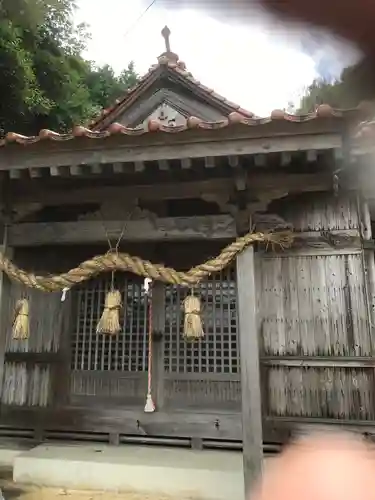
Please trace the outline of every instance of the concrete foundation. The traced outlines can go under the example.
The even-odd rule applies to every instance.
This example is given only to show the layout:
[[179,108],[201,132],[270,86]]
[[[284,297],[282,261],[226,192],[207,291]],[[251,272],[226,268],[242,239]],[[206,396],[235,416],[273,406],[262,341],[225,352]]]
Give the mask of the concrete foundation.
[[244,500],[244,484],[241,452],[215,451],[199,451],[161,447],[153,447],[126,445],[116,447],[105,445],[67,445],[41,445],[27,452],[17,455],[14,460],[13,478],[15,482],[35,485],[73,489],[120,491],[159,496],[163,495],[210,500]]
[[0,468],[13,468],[14,463],[14,459],[19,455],[33,448],[33,445],[29,443],[21,444],[23,443],[18,443],[12,440],[8,440],[3,438],[4,439],[0,439]]

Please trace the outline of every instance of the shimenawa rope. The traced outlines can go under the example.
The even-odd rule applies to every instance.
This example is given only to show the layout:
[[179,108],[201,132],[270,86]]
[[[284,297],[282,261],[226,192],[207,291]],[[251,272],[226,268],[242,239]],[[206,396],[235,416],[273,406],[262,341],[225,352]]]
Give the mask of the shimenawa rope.
[[240,253],[249,245],[256,242],[260,242],[283,248],[289,247],[293,240],[293,234],[289,232],[261,233],[249,233],[239,238],[224,248],[219,255],[185,272],[180,271],[133,256],[126,253],[110,253],[96,256],[82,263],[77,267],[63,274],[51,276],[42,276],[20,269],[2,253],[0,253],[0,270],[5,272],[11,279],[29,287],[38,289],[45,292],[60,291],[86,281],[104,271],[130,271],[137,275],[153,280],[157,280],[167,283],[190,287],[196,285],[204,278],[223,269]]

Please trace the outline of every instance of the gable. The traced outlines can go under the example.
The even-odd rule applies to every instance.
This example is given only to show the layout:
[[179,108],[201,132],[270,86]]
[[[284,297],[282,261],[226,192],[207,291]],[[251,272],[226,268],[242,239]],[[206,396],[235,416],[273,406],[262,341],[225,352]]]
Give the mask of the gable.
[[[116,122],[126,126],[135,127],[159,114],[163,109],[167,110],[171,117],[174,115],[180,117],[180,124],[184,123],[183,119],[187,119],[190,116],[195,116],[206,121],[214,121],[222,119],[227,116],[224,110],[220,109],[212,105],[192,92],[177,85],[173,85],[167,81],[156,81],[154,85],[146,91],[141,94],[128,108],[123,110],[116,118]],[[166,121],[161,118],[162,123]]]
[[163,109],[167,109],[170,115],[175,114],[176,124],[185,124],[187,118],[193,116],[205,121],[218,121],[227,117],[234,111],[248,118],[254,115],[239,106],[216,93],[193,78],[190,72],[186,70],[184,63],[175,60],[172,61],[164,54],[150,70],[140,81],[137,86],[129,90],[126,96],[110,109],[104,111],[102,115],[98,120],[91,123],[92,130],[98,131],[107,129],[109,125],[115,122],[128,127],[136,127],[141,125],[146,121],[158,115]]

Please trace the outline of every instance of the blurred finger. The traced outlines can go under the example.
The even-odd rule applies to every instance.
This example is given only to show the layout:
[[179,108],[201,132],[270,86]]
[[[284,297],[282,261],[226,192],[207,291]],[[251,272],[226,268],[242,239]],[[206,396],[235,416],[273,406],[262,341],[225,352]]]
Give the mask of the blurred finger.
[[278,458],[272,459],[265,468],[263,477],[252,497],[257,500],[375,500],[375,456],[373,450],[361,440],[348,436],[328,436],[309,437],[292,446]]
[[304,21],[314,25],[327,28],[331,31],[355,43],[367,53],[375,54],[375,35],[374,31],[375,11],[375,2],[371,0],[268,0],[261,0],[261,3],[271,10],[279,14]]

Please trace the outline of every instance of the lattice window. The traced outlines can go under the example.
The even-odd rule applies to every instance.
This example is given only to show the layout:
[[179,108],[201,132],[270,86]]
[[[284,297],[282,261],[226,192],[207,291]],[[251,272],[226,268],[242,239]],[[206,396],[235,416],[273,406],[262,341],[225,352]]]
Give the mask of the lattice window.
[[124,307],[123,311],[120,315],[121,332],[116,337],[97,333],[96,328],[104,307],[105,295],[110,288],[111,280],[111,275],[103,275],[96,279],[88,282],[74,292],[75,294],[77,317],[75,330],[72,337],[72,361],[71,366],[73,370],[123,371],[134,372],[147,370],[148,351],[147,312],[145,305],[145,299],[142,289],[143,282],[132,275],[124,273],[116,273],[115,280],[115,287],[121,291]]
[[202,373],[238,373],[239,367],[239,353],[237,331],[237,295],[234,268],[228,268],[222,272],[210,277],[196,289],[196,294],[200,296],[202,302],[205,337],[202,341],[193,344],[185,342],[182,336],[183,322],[183,311],[181,304],[188,291],[175,286],[166,286],[165,353],[165,371],[187,373],[191,372]]

